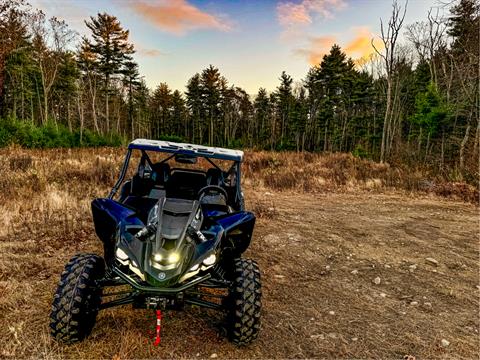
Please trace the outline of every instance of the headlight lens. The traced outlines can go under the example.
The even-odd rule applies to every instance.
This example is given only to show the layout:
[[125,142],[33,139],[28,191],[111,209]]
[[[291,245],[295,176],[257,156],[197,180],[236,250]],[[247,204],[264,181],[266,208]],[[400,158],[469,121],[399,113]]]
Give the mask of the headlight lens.
[[210,255],[203,260],[203,264],[208,265],[206,266],[210,266],[213,265],[216,261],[216,255],[214,254],[212,254]]
[[167,258],[169,263],[177,263],[179,261],[180,257],[181,256],[177,253],[176,252],[169,254],[168,258]]
[[189,271],[194,271],[198,270],[199,266],[199,264],[195,264],[195,265],[191,267]]
[[167,263],[172,264],[177,263],[180,259],[180,255],[178,252],[174,252],[165,256],[165,254],[157,253],[153,254],[152,258],[154,262],[158,263],[162,262],[163,263]]
[[127,260],[128,259],[128,255],[120,248],[117,248],[116,253],[117,258],[123,261]]

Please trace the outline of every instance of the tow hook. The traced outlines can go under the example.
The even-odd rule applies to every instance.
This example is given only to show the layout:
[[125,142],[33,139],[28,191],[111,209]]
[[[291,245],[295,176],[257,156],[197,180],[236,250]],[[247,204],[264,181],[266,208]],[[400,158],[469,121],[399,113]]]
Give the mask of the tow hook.
[[146,299],[146,305],[147,309],[153,309],[155,312],[155,318],[156,318],[154,334],[154,341],[153,346],[159,346],[161,339],[161,327],[162,313],[162,309],[165,309],[167,302],[165,298],[154,297],[150,297]]
[[158,346],[160,344],[161,340],[161,335],[160,337],[161,331],[161,324],[162,314],[161,310],[156,310],[156,320],[155,335],[154,346]]

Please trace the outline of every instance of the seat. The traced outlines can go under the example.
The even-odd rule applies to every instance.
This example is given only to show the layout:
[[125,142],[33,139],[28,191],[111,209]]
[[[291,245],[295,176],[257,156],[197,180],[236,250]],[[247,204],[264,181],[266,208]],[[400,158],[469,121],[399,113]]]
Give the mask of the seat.
[[148,196],[152,198],[159,199],[166,196],[165,186],[170,176],[170,168],[169,164],[165,163],[157,163],[152,165],[152,173],[151,177],[153,181],[153,186],[150,191]]
[[168,163],[162,162],[164,163],[157,163],[152,165],[152,176],[151,176],[155,186],[165,186],[169,178],[170,174],[170,167]]
[[205,173],[201,172],[180,170],[178,169],[174,169],[171,174],[165,186],[166,190],[166,194],[167,198],[175,198],[192,200],[197,199],[198,195],[198,191],[206,185],[206,178]]
[[212,185],[221,186],[224,184],[222,171],[219,169],[215,168],[211,168],[209,169],[208,169],[206,174],[207,180],[207,185]]
[[154,181],[150,178],[146,178],[141,176],[137,173],[132,178],[130,183],[131,185],[130,196],[136,196],[138,197],[147,196],[154,185]]

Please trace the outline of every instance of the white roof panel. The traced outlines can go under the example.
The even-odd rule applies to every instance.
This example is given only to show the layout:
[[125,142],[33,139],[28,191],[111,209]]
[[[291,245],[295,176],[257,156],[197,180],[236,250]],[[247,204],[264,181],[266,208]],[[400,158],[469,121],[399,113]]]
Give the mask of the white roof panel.
[[171,153],[179,153],[197,156],[220,159],[238,161],[242,161],[243,157],[243,151],[216,147],[212,147],[185,143],[177,143],[168,141],[143,139],[134,139],[129,145],[129,149],[140,149],[152,151]]

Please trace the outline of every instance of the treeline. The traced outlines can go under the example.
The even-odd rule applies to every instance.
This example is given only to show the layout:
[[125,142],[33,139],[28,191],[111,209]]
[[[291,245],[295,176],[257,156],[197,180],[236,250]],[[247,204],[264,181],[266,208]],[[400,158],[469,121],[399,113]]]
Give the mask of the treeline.
[[[77,132],[80,145],[86,133],[105,138],[120,137],[127,139],[138,137],[163,138],[220,146],[260,148],[278,150],[348,152],[382,161],[399,162],[428,167],[443,174],[478,179],[478,156],[480,135],[479,104],[479,5],[477,0],[456,0],[446,9],[432,9],[423,21],[408,25],[403,23],[406,7],[394,1],[390,18],[380,24],[382,48],[376,49],[376,56],[356,62],[350,59],[337,44],[301,79],[295,81],[285,72],[279,75],[279,86],[270,92],[263,88],[253,95],[227,81],[217,68],[212,65],[191,77],[184,91],[174,90],[163,82],[151,91],[146,85],[134,60],[135,47],[129,41],[129,34],[116,17],[105,13],[90,17],[85,23],[91,35],[80,39],[63,20],[55,18],[48,19],[40,10],[35,10],[22,0],[13,0],[0,3],[0,112],[3,119],[17,119],[35,126],[68,128],[70,132]],[[396,43],[399,37],[407,39],[401,43]]]

